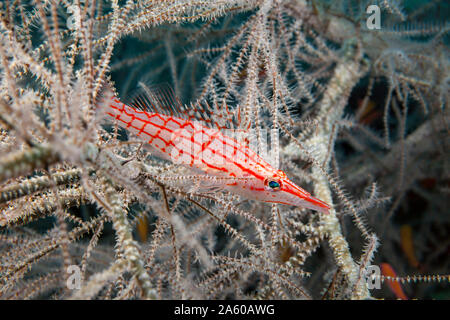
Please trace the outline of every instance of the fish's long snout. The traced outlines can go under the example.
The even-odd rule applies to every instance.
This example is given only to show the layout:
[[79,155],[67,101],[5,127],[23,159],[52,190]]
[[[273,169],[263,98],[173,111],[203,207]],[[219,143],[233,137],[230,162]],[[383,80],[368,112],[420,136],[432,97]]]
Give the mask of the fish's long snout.
[[291,196],[289,196],[291,204],[315,210],[321,212],[325,214],[329,214],[330,206],[325,202],[317,198],[313,197],[310,193],[299,187],[291,181],[287,181],[285,184],[285,191]]
[[325,214],[329,214],[330,206],[325,202],[317,198],[311,196],[305,200],[313,204],[316,208],[316,210],[317,210]]

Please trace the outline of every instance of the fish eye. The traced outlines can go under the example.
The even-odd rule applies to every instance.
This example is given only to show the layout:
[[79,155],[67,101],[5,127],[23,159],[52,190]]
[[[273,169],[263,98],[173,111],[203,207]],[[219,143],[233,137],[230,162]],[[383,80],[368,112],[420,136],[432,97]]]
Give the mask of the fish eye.
[[267,188],[268,189],[272,191],[277,191],[281,189],[281,185],[280,181],[273,179],[266,179],[264,184]]

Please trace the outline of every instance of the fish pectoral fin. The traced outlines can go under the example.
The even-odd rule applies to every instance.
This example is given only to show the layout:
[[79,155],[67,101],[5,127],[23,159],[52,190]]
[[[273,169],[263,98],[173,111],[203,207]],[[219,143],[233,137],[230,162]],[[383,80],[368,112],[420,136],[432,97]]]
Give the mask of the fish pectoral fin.
[[203,180],[198,180],[193,183],[190,187],[188,192],[193,193],[210,193],[219,192],[224,190],[226,186],[223,181],[211,180],[205,180],[201,179]]
[[206,174],[182,175],[177,174],[175,175],[169,175],[161,176],[160,180],[167,183],[171,186],[182,190],[189,193],[211,193],[224,191],[229,183],[233,184],[236,182],[231,179],[226,177],[216,176],[211,176]]
[[189,193],[214,193],[219,192],[224,190],[223,186],[210,186],[206,187],[202,187],[198,188],[192,187],[189,191]]

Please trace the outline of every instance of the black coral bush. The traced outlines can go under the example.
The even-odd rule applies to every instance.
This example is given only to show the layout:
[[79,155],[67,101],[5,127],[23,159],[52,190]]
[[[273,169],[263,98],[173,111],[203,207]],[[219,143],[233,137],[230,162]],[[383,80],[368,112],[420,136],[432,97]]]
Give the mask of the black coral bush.
[[[422,7],[401,7],[397,1],[159,1],[5,1],[0,8],[0,298],[5,299],[51,298],[66,299],[356,299],[396,297],[387,285],[374,290],[367,279],[368,267],[388,262],[396,271],[399,282],[420,282],[403,287],[408,297],[425,298],[448,294],[448,192],[449,82],[448,23],[445,15],[437,22],[427,23],[427,15],[449,10],[444,1],[433,1]],[[331,206],[329,215],[305,209],[245,199],[231,192],[196,192],[195,185],[208,178],[154,156],[138,138],[104,117],[105,97],[112,90],[125,102],[139,86],[141,91],[168,82],[173,95],[195,119],[223,127],[255,136],[258,150],[269,140],[268,161],[288,174],[294,181]],[[382,26],[379,31],[366,28],[366,7],[371,4],[380,6]],[[389,274],[378,274],[378,279],[387,282]]]

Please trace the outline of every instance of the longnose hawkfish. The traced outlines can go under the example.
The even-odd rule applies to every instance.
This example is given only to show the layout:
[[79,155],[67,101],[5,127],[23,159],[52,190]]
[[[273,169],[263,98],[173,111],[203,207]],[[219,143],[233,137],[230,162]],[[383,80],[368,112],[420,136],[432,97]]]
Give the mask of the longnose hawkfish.
[[[324,213],[328,213],[330,208],[328,204],[316,198],[290,180],[283,171],[275,169],[266,161],[249,147],[229,135],[222,133],[220,129],[206,123],[193,120],[192,112],[188,112],[189,108],[185,109],[185,117],[172,114],[164,114],[164,110],[174,108],[170,99],[157,97],[155,103],[155,98],[142,100],[134,107],[124,104],[114,95],[106,96],[103,104],[106,114],[116,120],[118,125],[138,136],[154,155],[181,165],[209,177],[213,177],[206,185],[200,186],[200,190],[206,192],[221,190],[226,190],[248,199],[272,203],[276,203],[312,209]],[[164,106],[155,106],[165,100]]]

